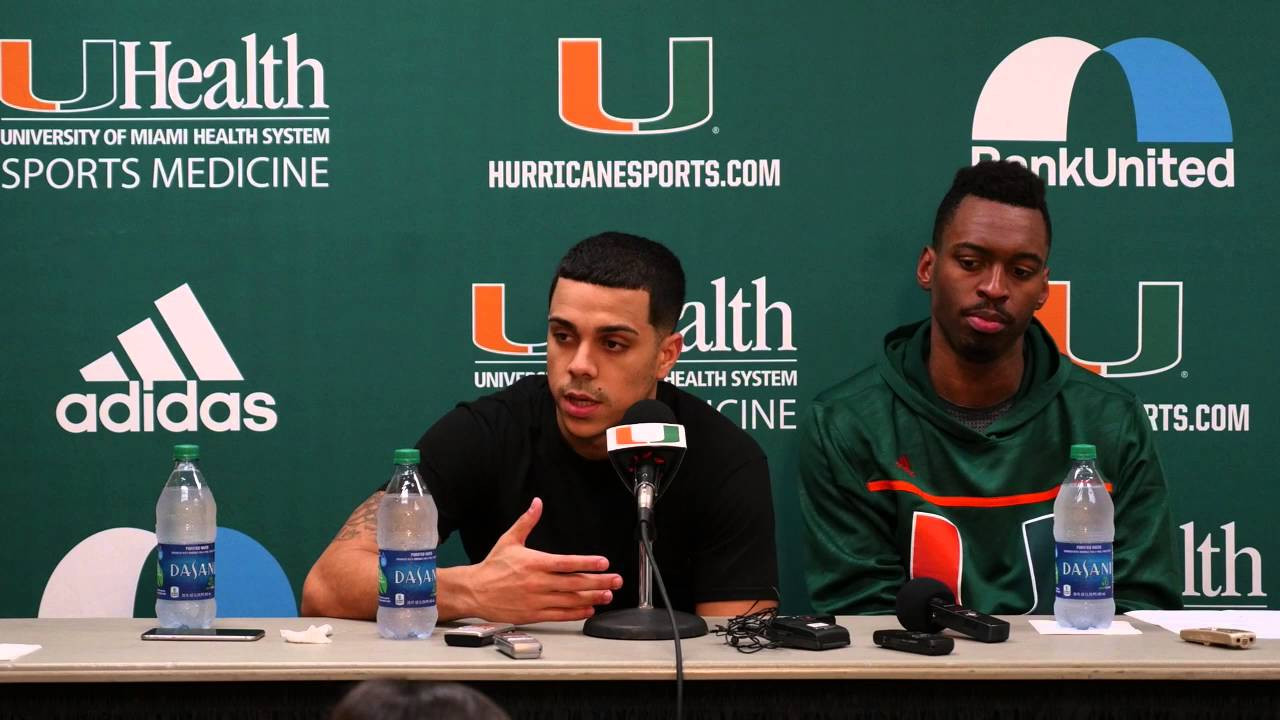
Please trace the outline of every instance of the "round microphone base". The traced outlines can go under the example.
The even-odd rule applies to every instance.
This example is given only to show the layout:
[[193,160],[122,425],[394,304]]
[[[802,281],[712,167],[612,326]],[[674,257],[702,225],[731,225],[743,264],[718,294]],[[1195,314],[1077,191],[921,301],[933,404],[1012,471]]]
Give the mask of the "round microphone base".
[[[653,608],[631,608],[610,611],[594,616],[586,621],[582,631],[589,636],[609,639],[630,640],[669,640],[673,638],[671,621],[667,609]],[[687,612],[675,611],[675,622],[681,638],[699,637],[707,634],[708,627],[701,617]]]

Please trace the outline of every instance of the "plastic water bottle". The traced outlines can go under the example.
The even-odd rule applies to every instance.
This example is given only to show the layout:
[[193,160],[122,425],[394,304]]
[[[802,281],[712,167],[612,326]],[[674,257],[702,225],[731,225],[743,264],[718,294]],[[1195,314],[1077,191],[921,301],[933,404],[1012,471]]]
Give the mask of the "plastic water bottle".
[[1114,508],[1103,477],[1096,466],[1096,449],[1094,445],[1078,444],[1071,447],[1071,467],[1061,487],[1054,506],[1055,570],[1055,592],[1054,615],[1059,625],[1075,629],[1108,628],[1115,614],[1113,558],[1114,523]]
[[158,625],[165,628],[209,628],[216,616],[215,573],[216,504],[211,490],[198,466],[199,450],[198,445],[182,444],[174,447],[173,456],[175,463],[156,506],[157,567],[156,572],[156,615]]
[[436,548],[438,541],[437,508],[419,472],[420,453],[416,448],[395,450],[393,475],[380,502],[377,518],[377,539],[379,550],[379,605],[377,613],[377,630],[382,637],[393,639],[422,639],[430,636],[437,622],[436,591]]

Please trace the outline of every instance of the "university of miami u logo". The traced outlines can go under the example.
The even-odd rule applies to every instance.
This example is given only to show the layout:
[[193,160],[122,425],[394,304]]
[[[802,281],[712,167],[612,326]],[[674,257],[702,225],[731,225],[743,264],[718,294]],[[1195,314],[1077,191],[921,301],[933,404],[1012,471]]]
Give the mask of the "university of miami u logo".
[[1139,282],[1137,343],[1135,352],[1126,359],[1103,362],[1085,360],[1078,357],[1071,351],[1071,289],[1069,281],[1051,281],[1049,299],[1035,315],[1049,332],[1061,351],[1083,368],[1106,377],[1134,377],[1158,374],[1176,366],[1181,361],[1183,325],[1183,282]]
[[38,97],[33,91],[32,70],[32,42],[28,39],[0,39],[0,102],[9,107],[25,111],[57,113],[88,111],[106,107],[114,103],[116,96],[116,57],[114,40],[82,40],[82,68],[83,76],[80,96],[64,100],[49,100]]
[[496,354],[518,356],[538,356],[545,355],[546,342],[536,343],[528,343],[514,342],[507,338],[505,318],[505,283],[472,283],[472,341],[477,348]]
[[559,112],[564,123],[581,130],[598,133],[636,135],[680,132],[700,126],[711,118],[713,110],[712,37],[673,38],[668,39],[669,57],[669,105],[664,113],[648,118],[622,118],[609,114],[603,107],[602,43],[600,38],[560,38],[559,43]]

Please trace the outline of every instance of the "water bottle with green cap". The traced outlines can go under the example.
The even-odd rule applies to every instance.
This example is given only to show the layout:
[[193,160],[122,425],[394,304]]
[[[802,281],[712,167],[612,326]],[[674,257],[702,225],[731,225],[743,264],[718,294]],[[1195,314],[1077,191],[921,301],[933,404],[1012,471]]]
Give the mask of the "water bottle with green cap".
[[156,607],[157,625],[166,628],[210,628],[216,616],[214,546],[217,526],[215,501],[211,490],[199,466],[200,450],[197,445],[181,444],[174,447],[173,455],[174,465],[156,506],[157,565],[156,570]]
[[1114,531],[1114,507],[1104,479],[1097,466],[1097,453],[1094,444],[1075,444],[1070,449],[1071,466],[1054,503],[1055,572],[1055,591],[1054,614],[1059,625],[1075,629],[1108,628],[1115,614],[1113,549]]
[[393,474],[380,501],[377,517],[377,537],[379,556],[377,629],[382,637],[393,639],[422,639],[430,636],[436,624],[438,613],[436,605],[436,549],[438,541],[437,509],[419,470],[420,455],[418,449],[395,450]]

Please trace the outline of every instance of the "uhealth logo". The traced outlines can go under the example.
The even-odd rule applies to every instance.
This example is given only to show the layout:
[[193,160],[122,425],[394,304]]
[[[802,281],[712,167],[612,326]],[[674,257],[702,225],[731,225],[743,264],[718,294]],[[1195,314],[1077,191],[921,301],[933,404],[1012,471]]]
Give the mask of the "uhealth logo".
[[[798,386],[797,347],[793,340],[792,305],[770,297],[768,277],[763,275],[735,288],[726,276],[717,277],[704,286],[691,288],[695,299],[686,301],[675,330],[683,336],[682,356],[666,380],[677,387],[694,388],[714,408],[746,430],[795,430],[799,398],[788,396]],[[474,361],[477,366],[518,368],[474,371],[475,388],[502,388],[545,368],[547,343],[520,342],[509,339],[507,318],[506,287],[504,283],[476,283],[472,285],[472,344],[490,356]],[[533,340],[532,326],[525,323],[517,334]],[[526,307],[515,307],[515,312],[529,320]]]
[[596,133],[633,135],[671,133],[696,128],[711,119],[713,108],[712,37],[673,37],[668,39],[668,106],[665,112],[648,118],[623,118],[609,114],[603,106],[602,42],[600,38],[560,38],[559,43],[559,115],[565,123],[578,129]]
[[1094,361],[1081,359],[1071,350],[1072,325],[1071,302],[1071,283],[1067,281],[1051,281],[1049,297],[1046,303],[1036,314],[1037,319],[1045,326],[1061,351],[1083,368],[1106,377],[1134,377],[1158,374],[1177,366],[1181,360],[1183,339],[1183,282],[1139,282],[1136,351],[1127,358],[1111,361]]
[[[1003,157],[999,147],[975,144],[982,141],[1066,142],[1069,110],[1078,74],[1087,59],[1102,52],[1118,61],[1125,75],[1133,102],[1137,143],[1156,145],[1178,143],[1227,144],[1233,141],[1232,125],[1224,96],[1212,73],[1194,56],[1179,45],[1157,38],[1132,38],[1102,48],[1069,37],[1046,37],[1028,43],[1011,52],[989,75],[974,110],[972,162]],[[1234,152],[1229,146],[1217,157],[1176,156],[1169,147],[1147,147],[1143,155],[1126,156],[1116,148],[1085,148],[1082,155],[1060,146],[1054,154],[1024,156],[1005,154],[1004,158],[1022,162],[1054,186],[1135,187],[1234,187]]]
[[[751,281],[751,289],[738,288],[730,299],[726,277],[720,277],[710,282],[714,297],[709,303],[696,300],[686,301],[676,329],[684,336],[683,352],[717,353],[792,352],[797,350],[792,339],[792,308],[786,301],[769,301],[767,275]],[[518,357],[540,357],[546,355],[546,342],[524,343],[509,340],[506,328],[506,283],[473,283],[472,288],[472,341],[475,347],[493,354]]]
[[[108,394],[99,402],[97,393],[71,393],[61,398],[56,409],[56,419],[63,429],[73,433],[96,432],[99,426],[113,433],[153,432],[157,425],[170,432],[195,432],[202,427],[215,432],[249,430],[263,432],[276,427],[275,399],[266,393],[213,392],[200,399],[197,380],[188,379],[153,321],[148,317],[117,336],[125,354],[140,380],[130,378],[114,351],[105,354],[79,370],[84,381],[91,383],[127,383],[128,392]],[[155,305],[195,376],[202,382],[244,381],[240,372],[188,284],[184,284],[155,301]],[[153,389],[156,382],[185,382],[183,391],[166,394],[157,401]],[[71,419],[71,407],[80,406],[80,419]],[[112,410],[122,407],[124,418],[116,417]]]
[[[112,108],[119,110],[139,110],[145,107],[152,110],[285,110],[329,108],[325,101],[324,66],[314,58],[299,59],[299,39],[296,33],[283,37],[283,60],[272,43],[260,51],[256,33],[240,37],[242,54],[238,57],[221,57],[205,62],[174,55],[170,41],[141,42],[100,39],[82,40],[82,78],[80,94],[73,98],[50,100],[35,95],[33,79],[33,44],[31,39],[0,39],[0,103],[9,108],[36,113],[69,114]],[[303,70],[310,76],[310,96],[305,107],[301,99]],[[283,66],[283,96],[277,71]]]

